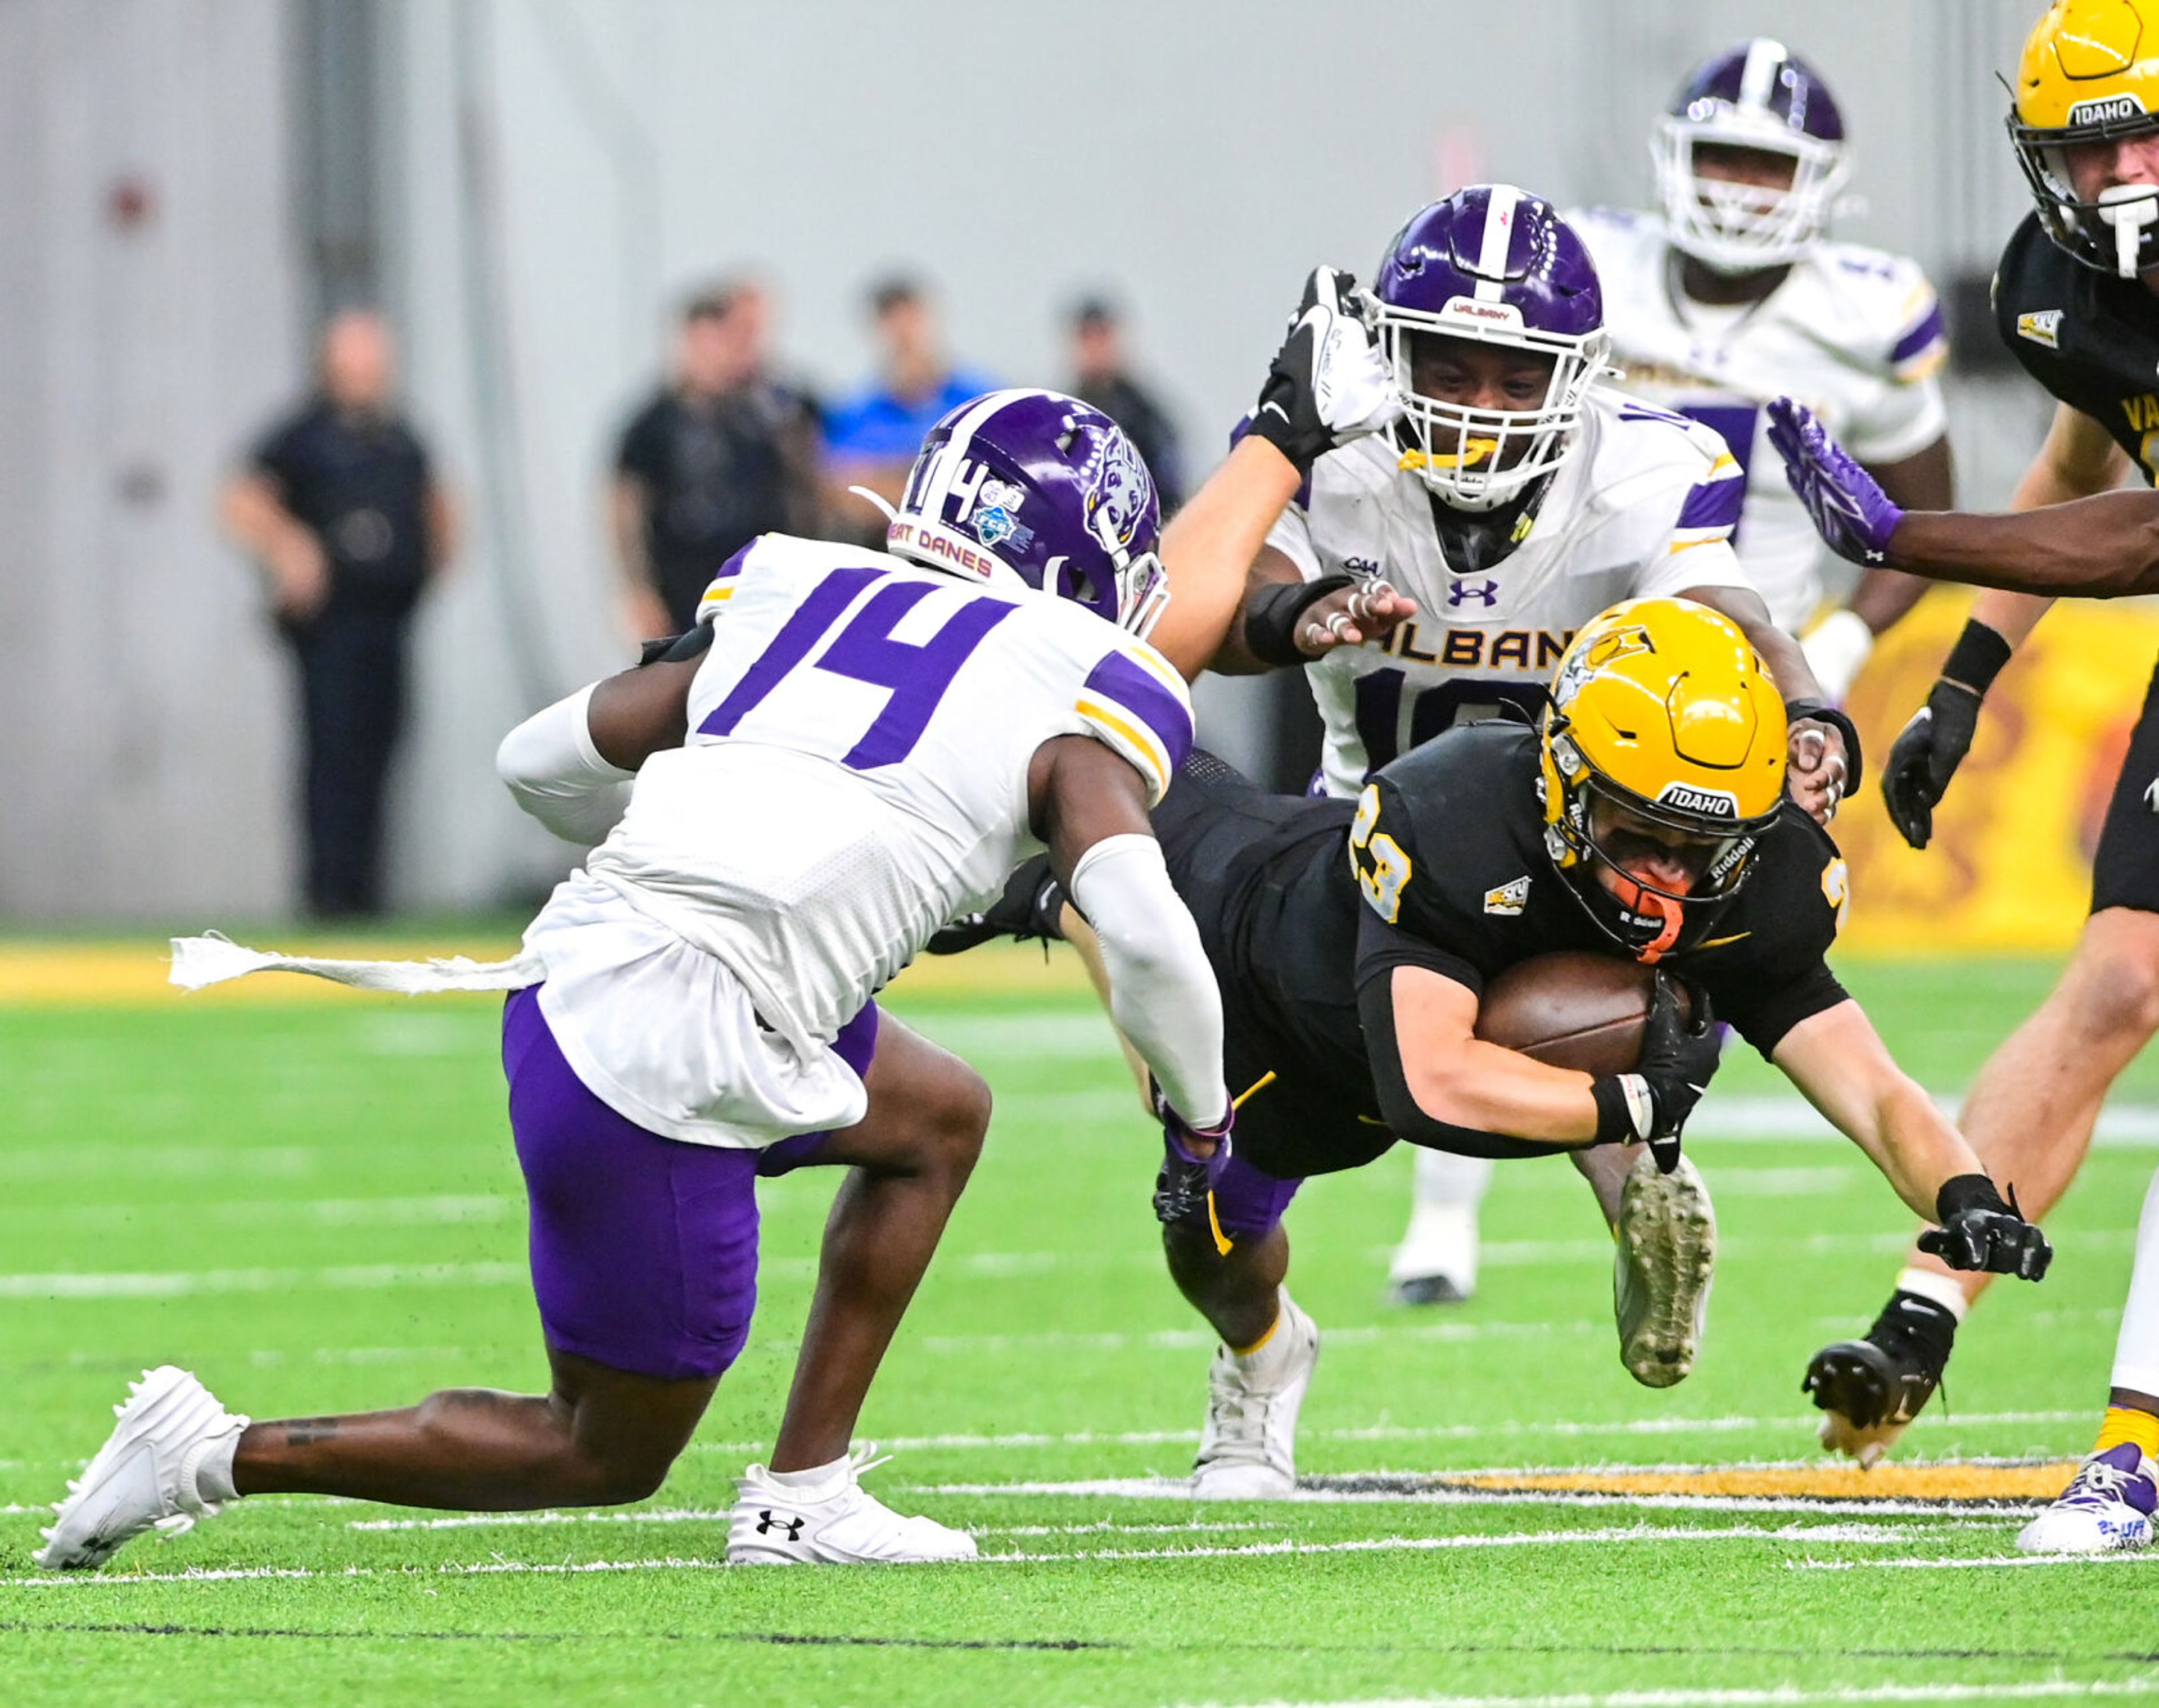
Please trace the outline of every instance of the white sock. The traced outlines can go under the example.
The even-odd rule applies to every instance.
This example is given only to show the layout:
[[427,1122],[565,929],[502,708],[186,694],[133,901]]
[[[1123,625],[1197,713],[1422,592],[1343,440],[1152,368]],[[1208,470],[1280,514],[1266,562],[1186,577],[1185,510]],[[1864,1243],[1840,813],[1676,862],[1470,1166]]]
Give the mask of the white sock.
[[847,1455],[825,1465],[784,1473],[767,1469],[764,1474],[767,1481],[810,1501],[831,1497],[844,1483],[851,1466]]
[[1957,1280],[1930,1270],[1908,1267],[1900,1271],[1895,1283],[1895,1290],[1908,1292],[1942,1306],[1960,1325],[1970,1304]]
[[2113,1386],[2159,1397],[2159,1173],[2156,1173],[2145,1198],[2138,1227],[2131,1276],[2117,1339],[2117,1348],[2110,1379]]
[[234,1484],[234,1459],[240,1440],[248,1420],[236,1419],[235,1426],[208,1444],[194,1464],[192,1478],[197,1498],[206,1504],[222,1504],[241,1498]]

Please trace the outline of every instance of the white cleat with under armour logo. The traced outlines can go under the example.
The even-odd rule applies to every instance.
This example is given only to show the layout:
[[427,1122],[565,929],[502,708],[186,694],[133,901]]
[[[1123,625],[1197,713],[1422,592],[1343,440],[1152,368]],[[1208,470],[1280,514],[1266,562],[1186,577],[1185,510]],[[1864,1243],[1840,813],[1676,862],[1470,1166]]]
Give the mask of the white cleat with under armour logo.
[[48,1569],[85,1569],[103,1566],[127,1541],[153,1529],[176,1536],[221,1510],[221,1503],[204,1498],[197,1487],[197,1473],[209,1452],[248,1426],[249,1418],[230,1415],[192,1374],[168,1365],[148,1371],[131,1386],[129,1400],[114,1407],[116,1422],[111,1436],[54,1509],[55,1522],[42,1533],[47,1545],[33,1555],[36,1564]]
[[817,1483],[803,1487],[779,1482],[763,1464],[753,1464],[738,1483],[738,1498],[730,1515],[727,1560],[733,1564],[794,1564],[919,1563],[973,1560],[978,1552],[974,1538],[924,1517],[896,1514],[860,1486],[860,1476],[887,1461],[866,1443],[835,1465]]

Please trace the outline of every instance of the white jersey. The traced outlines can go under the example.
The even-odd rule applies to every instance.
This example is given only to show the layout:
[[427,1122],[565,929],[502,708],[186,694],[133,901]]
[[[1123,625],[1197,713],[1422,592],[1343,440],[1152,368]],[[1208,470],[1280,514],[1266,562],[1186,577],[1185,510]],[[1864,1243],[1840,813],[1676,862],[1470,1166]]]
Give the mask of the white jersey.
[[1732,544],[1780,626],[1798,634],[1822,601],[1824,545],[1784,479],[1780,460],[1768,443],[1765,405],[1778,395],[1793,395],[1863,464],[1892,463],[1921,451],[1943,435],[1947,418],[1936,375],[1948,351],[1936,294],[1916,262],[1858,245],[1820,242],[1765,300],[1748,306],[1711,307],[1682,299],[1675,291],[1674,251],[1661,221],[1644,214],[1599,209],[1566,216],[1591,251],[1598,272],[1614,363],[1624,370],[1625,389],[1715,427],[1747,472],[1747,504]]
[[743,1147],[862,1118],[861,1082],[829,1048],[839,1032],[950,918],[986,907],[1040,843],[1029,827],[1028,768],[1037,748],[1062,734],[1094,737],[1131,762],[1158,800],[1193,739],[1185,683],[1153,649],[1068,600],[989,590],[872,551],[769,534],[731,560],[707,592],[699,615],[716,618],[714,641],[692,680],[685,744],[650,758],[637,775],[624,817],[528,929],[526,942],[548,965],[541,1006],[572,1067],[602,1100],[650,1130],[693,1141]]
[[1414,473],[1401,470],[1391,438],[1375,434],[1325,455],[1267,537],[1309,581],[1338,572],[1385,580],[1416,600],[1420,612],[1381,643],[1337,649],[1306,668],[1326,728],[1322,774],[1326,794],[1354,797],[1373,770],[1468,716],[1488,716],[1502,702],[1538,709],[1558,660],[1579,626],[1610,605],[1629,598],[1748,585],[1727,541],[1742,494],[1738,465],[1711,431],[1600,386],[1591,389],[1572,450],[1556,472],[1526,539],[1488,572],[1458,576],[1447,566],[1436,529],[1429,490]]

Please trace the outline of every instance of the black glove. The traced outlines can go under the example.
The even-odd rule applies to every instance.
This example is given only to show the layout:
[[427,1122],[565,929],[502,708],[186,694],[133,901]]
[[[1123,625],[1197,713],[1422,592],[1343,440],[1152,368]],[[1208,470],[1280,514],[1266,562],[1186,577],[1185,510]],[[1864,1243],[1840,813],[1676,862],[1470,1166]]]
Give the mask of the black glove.
[[1986,1175],[1975,1173],[1951,1177],[1939,1190],[1936,1209],[1941,1226],[1923,1230],[1917,1242],[1919,1250],[1938,1257],[1954,1270],[2011,1275],[2035,1282],[2043,1276],[2052,1260],[2052,1247],[2039,1228],[2023,1219],[2012,1194],[2006,1203]]
[[1356,308],[1356,281],[1348,274],[1323,266],[1310,274],[1287,336],[1274,359],[1252,413],[1249,432],[1274,445],[1303,474],[1308,474],[1313,461],[1350,438],[1385,429],[1400,417],[1402,407],[1392,380]]
[[[1209,1220],[1208,1202],[1231,1156],[1234,1106],[1225,1111],[1219,1126],[1197,1129],[1183,1120],[1169,1105],[1159,1086],[1150,1083],[1150,1091],[1156,1114],[1164,1131],[1165,1159],[1158,1174],[1152,1201],[1157,1219],[1166,1224],[1189,1219]],[[1213,1141],[1212,1153],[1202,1157],[1188,1147],[1187,1140]]]
[[1990,685],[2010,656],[2009,643],[1986,624],[1968,622],[1923,706],[1907,724],[1893,743],[1883,774],[1882,791],[1892,821],[1910,846],[1923,850],[1932,837],[1932,812],[1972,744],[1980,703]]
[[1718,1067],[1722,1046],[1706,994],[1687,986],[1692,1022],[1680,1010],[1680,985],[1660,969],[1655,976],[1636,1071],[1633,1074],[1597,1075],[1592,1087],[1599,1109],[1598,1142],[1647,1142],[1659,1172],[1670,1173],[1680,1161],[1681,1130]]

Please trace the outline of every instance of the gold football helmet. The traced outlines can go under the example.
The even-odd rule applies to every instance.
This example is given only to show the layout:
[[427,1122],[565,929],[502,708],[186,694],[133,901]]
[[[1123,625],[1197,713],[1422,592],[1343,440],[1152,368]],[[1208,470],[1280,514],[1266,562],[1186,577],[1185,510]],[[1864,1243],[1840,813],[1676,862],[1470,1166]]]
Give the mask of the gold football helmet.
[[2019,67],[2007,126],[2045,230],[2060,247],[2088,266],[2128,278],[2159,264],[2159,185],[2127,184],[2108,187],[2089,201],[2077,198],[2067,161],[2070,148],[2159,130],[2159,0],[2055,0],[2027,38]]
[[[1782,698],[1754,650],[1733,622],[1704,606],[1673,598],[1630,600],[1602,613],[1578,632],[1559,664],[1541,732],[1541,781],[1547,852],[1599,924],[1638,958],[1652,962],[1673,948],[1687,924],[1731,898],[1746,877],[1758,839],[1773,822],[1784,800],[1788,727]],[[1644,873],[1650,869],[1680,875],[1659,884]]]

